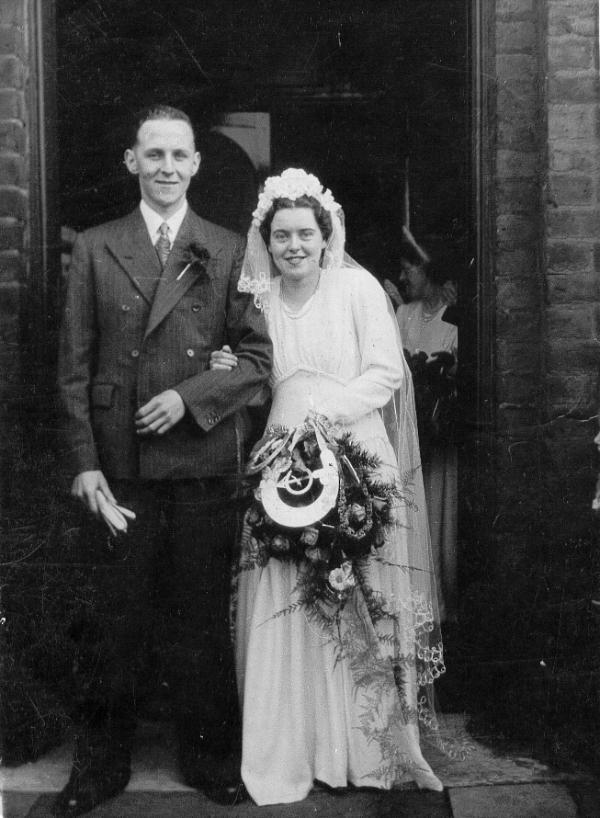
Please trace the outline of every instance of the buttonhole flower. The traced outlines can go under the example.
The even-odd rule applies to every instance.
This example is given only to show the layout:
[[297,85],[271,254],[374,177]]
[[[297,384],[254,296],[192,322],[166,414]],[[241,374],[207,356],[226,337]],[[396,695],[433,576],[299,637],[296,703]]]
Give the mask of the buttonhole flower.
[[192,241],[184,250],[182,260],[186,266],[184,268],[177,277],[177,280],[180,280],[192,265],[197,264],[203,273],[205,272],[207,263],[210,259],[210,255],[206,247],[196,241]]

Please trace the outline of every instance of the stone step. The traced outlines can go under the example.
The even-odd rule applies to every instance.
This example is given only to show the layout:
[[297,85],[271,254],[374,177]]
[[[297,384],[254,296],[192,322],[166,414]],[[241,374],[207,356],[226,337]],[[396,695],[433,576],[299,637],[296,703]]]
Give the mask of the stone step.
[[[414,790],[397,790],[389,792],[357,791],[337,795],[317,789],[305,800],[294,804],[259,807],[249,803],[228,807],[216,805],[195,791],[128,791],[98,807],[90,814],[90,818],[191,818],[517,818],[598,818],[598,787],[591,801],[588,794],[587,806],[580,800],[580,810],[565,784],[523,784],[449,788],[445,793],[421,792]],[[55,793],[3,792],[1,818],[48,818]]]
[[[488,737],[478,740],[470,736],[472,751],[466,760],[452,759],[433,750],[425,754],[446,787],[443,793],[419,792],[412,783],[390,792],[374,790],[350,790],[339,795],[317,787],[304,802],[260,808],[249,803],[229,808],[217,806],[182,782],[176,761],[176,744],[171,725],[163,722],[143,722],[139,725],[134,748],[131,782],[124,793],[91,813],[89,818],[126,818],[130,816],[200,818],[271,816],[342,818],[486,818],[596,818],[600,815],[600,788],[590,777],[564,773],[528,756],[499,751]],[[35,762],[11,768],[0,768],[1,818],[41,818],[48,816],[51,801],[69,778],[73,742],[66,742]],[[461,717],[456,717],[453,729],[458,734],[462,728]]]

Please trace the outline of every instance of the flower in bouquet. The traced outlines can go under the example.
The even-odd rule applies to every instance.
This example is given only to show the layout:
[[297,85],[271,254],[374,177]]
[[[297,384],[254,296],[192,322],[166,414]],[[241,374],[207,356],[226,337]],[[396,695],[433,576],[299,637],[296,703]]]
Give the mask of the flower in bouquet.
[[278,556],[290,554],[291,548],[291,544],[289,538],[281,534],[276,534],[271,538],[270,545],[270,549],[272,553]]
[[255,537],[250,537],[248,545],[248,556],[252,559],[257,559],[261,556],[263,549],[263,545],[260,540]]
[[334,569],[329,573],[328,580],[330,586],[339,593],[342,593],[352,588],[356,585],[356,579],[353,572],[353,567],[351,561],[344,561],[339,567]]
[[317,546],[313,546],[305,549],[304,553],[309,562],[316,564],[327,564],[331,556],[331,552],[330,549]]
[[279,455],[274,459],[270,465],[265,466],[262,470],[262,475],[263,479],[276,481],[279,474],[288,470],[292,465],[292,458],[288,455]]
[[351,504],[350,509],[349,518],[352,525],[356,528],[362,526],[366,519],[367,513],[363,505],[359,503],[355,502]]
[[247,523],[251,526],[259,526],[263,521],[263,516],[256,506],[251,506],[248,510],[246,515],[246,519]]
[[304,528],[300,536],[300,541],[302,545],[309,546],[315,546],[318,541],[319,537],[319,529],[313,526],[308,527]]

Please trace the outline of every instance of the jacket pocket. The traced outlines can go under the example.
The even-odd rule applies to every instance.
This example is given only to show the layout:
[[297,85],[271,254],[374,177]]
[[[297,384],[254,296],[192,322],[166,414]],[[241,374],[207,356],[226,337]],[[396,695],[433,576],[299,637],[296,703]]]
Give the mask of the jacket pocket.
[[113,399],[115,388],[115,384],[94,384],[92,387],[91,398],[93,407],[110,408],[113,403]]

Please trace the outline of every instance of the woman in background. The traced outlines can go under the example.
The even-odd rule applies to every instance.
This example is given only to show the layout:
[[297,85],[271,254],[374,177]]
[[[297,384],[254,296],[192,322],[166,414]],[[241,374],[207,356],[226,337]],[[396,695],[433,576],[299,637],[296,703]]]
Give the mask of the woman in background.
[[441,620],[453,622],[456,618],[457,569],[457,449],[454,437],[456,398],[456,369],[458,342],[458,330],[451,302],[454,287],[448,285],[449,274],[445,266],[419,246],[405,226],[403,236],[399,291],[405,302],[398,307],[397,318],[404,347],[414,381],[424,482]]

